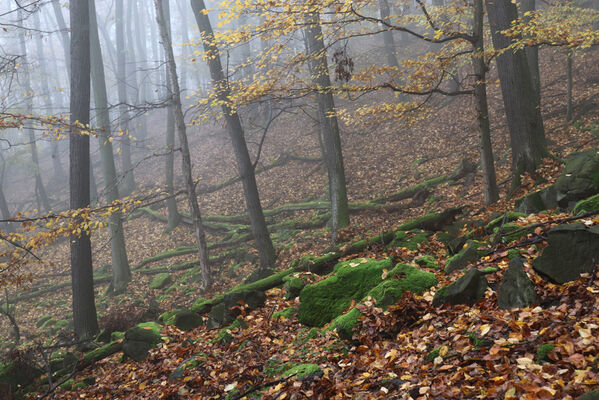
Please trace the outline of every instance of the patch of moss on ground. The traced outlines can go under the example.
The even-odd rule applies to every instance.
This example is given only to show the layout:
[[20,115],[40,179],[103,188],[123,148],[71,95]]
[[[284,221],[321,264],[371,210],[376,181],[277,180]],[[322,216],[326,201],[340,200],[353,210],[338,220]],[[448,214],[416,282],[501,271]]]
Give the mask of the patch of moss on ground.
[[537,349],[536,356],[536,362],[539,363],[552,361],[548,358],[548,354],[555,348],[555,344],[546,343],[548,344],[544,344],[540,345]]
[[298,311],[296,307],[289,307],[285,309],[274,313],[273,314],[271,318],[271,319],[275,320],[276,319],[283,318],[281,319],[287,320],[291,318],[295,315],[296,315]]
[[231,343],[233,336],[233,331],[247,329],[248,327],[247,323],[242,319],[238,318],[230,325],[220,330],[219,331],[216,338],[212,342],[225,343]]
[[293,375],[297,378],[301,378],[310,375],[317,375],[322,374],[322,371],[318,365],[314,364],[299,364],[283,372],[282,376],[288,376]]

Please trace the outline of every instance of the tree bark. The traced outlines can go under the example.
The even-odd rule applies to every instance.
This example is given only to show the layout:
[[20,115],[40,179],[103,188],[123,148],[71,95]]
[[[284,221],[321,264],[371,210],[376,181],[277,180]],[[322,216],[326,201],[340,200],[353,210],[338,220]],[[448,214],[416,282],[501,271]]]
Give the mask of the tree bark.
[[61,38],[61,42],[63,49],[67,74],[67,78],[69,78],[71,73],[70,52],[70,42],[68,30],[61,9],[60,0],[53,0],[52,3],[53,8],[58,27],[60,31]]
[[129,135],[129,117],[127,99],[128,101],[126,76],[127,72],[127,61],[125,44],[124,13],[123,0],[116,0],[115,7],[115,28],[116,42],[117,64],[117,87],[119,102],[119,125],[123,134],[120,139],[121,143],[121,152],[122,168],[124,177],[123,182],[123,195],[128,195],[134,190],[135,186],[133,167],[131,160],[131,149]]
[[[70,208],[74,210],[89,207],[90,199],[90,193],[89,170],[90,166],[89,143],[89,135],[81,132],[81,127],[89,124],[90,96],[90,59],[89,22],[89,0],[71,0],[69,4],[70,10],[70,22],[72,39],[70,43],[71,76],[70,83],[70,188]],[[98,331],[97,317],[94,296],[91,243],[89,233],[83,228],[80,235],[74,234],[71,238],[71,253],[72,297],[74,325],[75,334],[81,339],[93,337]],[[79,217],[77,222],[83,222],[83,217]]]
[[[540,104],[541,96],[540,88],[541,84],[540,80],[539,59],[538,46],[531,47],[526,47],[525,52],[532,80],[535,95],[537,96],[537,103]],[[521,0],[521,9],[522,17],[525,22],[530,20],[530,16],[524,15],[528,12],[534,12],[536,8],[536,0]]]
[[[96,15],[95,0],[90,0],[90,31],[91,75],[99,134],[98,139],[107,200],[111,203],[119,199],[118,183],[113,151],[106,84],[103,60],[99,37]],[[112,266],[112,277],[111,288],[114,293],[122,293],[131,279],[131,274],[126,249],[121,212],[118,208],[109,216],[109,225]]]
[[331,203],[331,224],[334,236],[338,229],[346,227],[349,223],[349,214],[344,166],[338,124],[331,87],[325,48],[318,14],[312,13],[306,17],[306,25],[305,32],[308,44],[307,53],[310,59],[312,80],[316,87],[318,104],[321,117],[324,122],[323,127],[323,143],[325,151],[325,163],[327,167],[329,180],[329,192]]
[[[39,162],[39,157],[37,149],[37,144],[31,119],[26,117],[24,125],[29,139],[29,143],[34,173],[35,187],[35,191],[38,202],[38,208],[49,212],[51,208],[50,203],[41,175],[41,170]],[[23,88],[25,92],[26,113],[30,116],[33,114],[33,91],[31,86],[29,70],[29,63],[28,59],[24,33],[23,18],[21,8],[18,8],[18,15],[20,28],[18,32],[21,54],[21,63],[23,70]]]
[[484,15],[483,0],[474,0],[474,13],[473,36],[477,39],[472,43],[474,52],[472,59],[472,63],[475,77],[474,92],[479,133],[481,166],[483,173],[483,192],[485,200],[485,204],[489,205],[495,202],[499,199],[499,192],[496,180],[496,176],[492,146],[488,107],[486,85],[486,76],[487,68],[485,64],[484,51],[484,44],[483,21]]
[[193,226],[198,246],[198,253],[202,275],[202,283],[201,290],[204,291],[211,286],[212,280],[210,273],[205,234],[195,188],[195,184],[192,175],[192,168],[189,148],[187,139],[186,128],[181,102],[181,97],[177,73],[175,60],[170,37],[166,24],[163,6],[163,0],[155,0],[156,14],[161,38],[167,63],[167,67],[172,90],[169,94],[170,100],[173,104],[174,117],[178,136],[181,148],[182,162],[182,169],[184,174],[189,204],[193,222]]
[[[509,130],[512,153],[513,188],[520,184],[520,175],[525,172],[533,172],[540,165],[541,161],[548,153],[542,118],[525,52],[519,51],[506,50],[496,58],[498,72]],[[493,43],[496,50],[502,50],[508,48],[512,40],[500,32],[508,29],[518,16],[516,5],[509,0],[486,0],[487,9]]]
[[249,155],[240,118],[237,112],[230,104],[230,89],[222,68],[219,51],[214,41],[214,36],[208,15],[203,13],[206,8],[203,0],[190,0],[194,15],[200,31],[205,52],[210,56],[207,61],[213,85],[218,98],[222,105],[223,114],[227,124],[229,134],[231,138],[237,161],[239,173],[242,179],[247,209],[250,219],[253,236],[260,256],[260,268],[268,268],[274,266],[276,259],[276,255],[267,227],[259,197],[254,168]]
[[[389,66],[397,68],[397,72],[400,70],[398,61],[395,53],[396,49],[393,34],[393,30],[386,29],[383,34],[385,53],[387,59],[387,63]],[[379,0],[379,4],[380,16],[383,21],[390,23],[390,9],[389,5],[388,0]]]

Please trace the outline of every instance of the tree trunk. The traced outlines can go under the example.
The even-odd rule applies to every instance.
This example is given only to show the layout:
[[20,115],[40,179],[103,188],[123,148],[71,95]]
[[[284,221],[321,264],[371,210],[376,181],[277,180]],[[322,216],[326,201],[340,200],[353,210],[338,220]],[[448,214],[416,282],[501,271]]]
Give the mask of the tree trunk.
[[568,122],[572,120],[573,116],[573,93],[572,95],[573,87],[572,62],[573,53],[572,50],[567,50],[567,63],[566,67],[567,81],[567,106],[566,119]]
[[66,69],[69,78],[71,73],[70,52],[70,42],[68,30],[61,9],[60,0],[53,0],[52,3],[57,24],[60,31],[61,39],[65,61]]
[[202,283],[201,290],[204,291],[211,286],[212,280],[210,273],[208,261],[208,255],[204,229],[192,174],[192,168],[189,148],[187,139],[186,128],[181,102],[181,97],[174,55],[172,48],[170,36],[167,29],[163,6],[163,0],[155,0],[155,3],[158,25],[167,63],[172,91],[169,95],[170,99],[174,106],[173,108],[177,133],[181,147],[182,163],[182,168],[185,180],[190,209],[193,222],[193,226],[198,246],[198,252],[200,267],[202,274]]
[[[89,135],[80,133],[80,126],[89,124],[90,96],[90,52],[89,29],[89,0],[71,0],[69,4],[70,10],[70,22],[72,39],[70,44],[71,50],[70,109],[70,208],[74,210],[89,207],[90,201],[90,193],[89,170],[90,166]],[[97,317],[94,296],[91,243],[89,233],[82,229],[81,234],[71,236],[71,260],[74,330],[79,339],[85,339],[93,337],[98,331]],[[77,222],[84,222],[83,217],[79,217]]]
[[[534,46],[532,47],[526,47],[525,51],[528,64],[534,88],[534,92],[537,97],[537,103],[540,104],[541,97],[540,88],[541,84],[540,80],[539,59],[538,46]],[[525,15],[528,12],[534,12],[536,8],[536,0],[521,0],[521,12],[523,19],[525,22],[530,20],[530,17]]]
[[[34,172],[35,186],[35,191],[38,201],[38,208],[49,212],[51,208],[49,199],[46,192],[41,175],[41,170],[39,162],[39,158],[37,148],[37,144],[31,119],[26,117],[24,125],[29,139],[29,144]],[[20,45],[20,49],[22,54],[20,63],[23,69],[23,88],[26,93],[26,112],[30,117],[33,113],[33,91],[31,86],[29,70],[29,64],[24,34],[23,17],[21,7],[18,10],[18,17],[21,28],[18,33]]]
[[[533,172],[540,165],[542,158],[548,155],[547,147],[542,118],[525,52],[519,51],[506,50],[496,58],[498,73],[500,80],[504,104],[510,135],[510,141],[512,152],[513,188],[520,184],[520,175],[525,172]],[[502,34],[501,31],[508,29],[518,16],[516,5],[509,0],[486,0],[487,9],[493,43],[496,50],[506,49],[511,43],[511,39]]]
[[203,13],[206,8],[203,0],[190,0],[196,21],[203,39],[203,46],[206,53],[212,55],[207,61],[213,85],[219,99],[222,103],[222,108],[237,160],[238,168],[243,184],[247,208],[254,238],[260,257],[260,268],[268,268],[274,266],[276,259],[276,255],[267,227],[260,201],[255,175],[254,167],[251,161],[247,147],[242,126],[238,113],[231,107],[229,98],[230,90],[227,80],[223,72],[219,51],[214,42],[214,36],[208,15]]
[[[0,171],[0,212],[2,216],[2,219],[7,220],[11,218],[10,211],[4,193],[4,182],[6,162],[0,151],[0,164],[1,162]],[[2,228],[5,233],[14,231],[13,227],[10,222],[6,222],[2,224]]]
[[486,85],[486,68],[484,54],[483,20],[484,16],[483,0],[474,0],[474,15],[473,34],[476,39],[473,45],[474,53],[472,57],[472,63],[475,77],[474,92],[479,133],[481,166],[483,173],[483,191],[486,205],[496,202],[499,198],[499,192],[496,180],[496,175],[492,147],[488,108]]
[[[90,31],[91,73],[97,122],[99,130],[99,146],[107,200],[111,203],[119,199],[118,182],[113,152],[109,111],[103,60],[99,37],[96,17],[95,0],[90,0]],[[111,286],[113,293],[122,293],[131,279],[131,273],[126,251],[121,212],[118,208],[110,215],[109,224],[112,266],[112,279]]]
[[128,195],[134,190],[135,186],[133,167],[131,160],[131,151],[129,135],[129,117],[127,101],[128,100],[126,79],[127,69],[126,65],[127,61],[125,43],[124,18],[124,13],[123,0],[116,0],[115,7],[115,25],[117,64],[117,87],[119,102],[119,125],[123,134],[120,139],[121,141],[121,149],[122,171],[124,176],[123,183],[123,195]]
[[[168,153],[165,158],[166,186],[167,191],[172,197],[167,198],[168,222],[166,231],[169,232],[176,228],[180,222],[181,218],[177,208],[177,201],[174,195],[175,191],[174,186],[174,161],[175,131],[175,116],[174,103],[170,101],[167,107],[166,146]],[[165,0],[162,2],[164,18],[168,35],[171,36],[170,9],[169,4],[169,0]],[[165,67],[165,78],[168,93],[173,93],[172,84],[170,78],[170,72],[167,65]]]
[[[387,29],[384,27],[382,28],[387,30],[383,31],[384,44],[385,52],[387,60],[387,64],[392,67],[397,68],[398,73],[400,69],[398,61],[395,53],[396,49],[393,34],[393,30]],[[379,4],[380,16],[383,21],[390,23],[390,8],[387,0],[379,0]]]
[[333,98],[323,37],[318,14],[312,13],[306,17],[306,25],[305,32],[308,44],[307,53],[310,59],[312,80],[317,89],[317,98],[321,117],[325,122],[323,128],[323,141],[325,152],[325,163],[327,167],[329,179],[329,191],[331,203],[331,223],[334,236],[338,229],[345,227],[349,224],[349,214],[346,184],[340,136]]

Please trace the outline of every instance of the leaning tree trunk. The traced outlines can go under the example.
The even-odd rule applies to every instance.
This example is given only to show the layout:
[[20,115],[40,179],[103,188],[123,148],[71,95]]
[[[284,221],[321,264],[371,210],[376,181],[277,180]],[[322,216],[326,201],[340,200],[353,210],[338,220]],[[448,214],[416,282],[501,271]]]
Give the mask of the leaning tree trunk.
[[501,33],[511,27],[512,22],[516,20],[518,15],[516,5],[509,0],[486,0],[487,9],[493,43],[496,51],[505,50],[496,59],[498,72],[509,130],[512,153],[513,187],[519,185],[521,173],[535,171],[543,159],[548,153],[542,118],[525,52],[507,49],[511,43],[511,39]]
[[192,170],[190,154],[186,132],[186,127],[182,110],[181,97],[176,68],[176,65],[170,37],[166,24],[163,6],[163,0],[155,0],[155,4],[158,24],[162,43],[164,50],[172,89],[172,93],[169,93],[170,100],[174,105],[173,109],[178,137],[181,146],[182,168],[185,180],[188,198],[196,239],[198,246],[198,252],[202,277],[202,283],[201,290],[204,291],[209,288],[212,282],[209,269],[207,248],[204,229],[192,174]]
[[[175,197],[174,180],[174,161],[175,131],[175,116],[174,103],[169,101],[166,111],[167,112],[166,135],[166,145],[167,153],[165,160],[166,189],[169,196],[167,200],[168,222],[166,231],[169,232],[176,228],[180,222],[181,218],[177,208],[177,201]],[[169,39],[171,36],[170,12],[169,0],[164,0],[162,3],[164,19]],[[170,72],[168,66],[165,66],[165,80],[167,84],[167,93],[173,93],[172,83],[170,79]]]
[[275,251],[268,231],[259,196],[255,175],[255,170],[250,158],[241,123],[238,113],[230,105],[230,89],[221,64],[219,51],[214,40],[214,36],[208,15],[203,13],[206,9],[203,0],[190,0],[194,15],[200,31],[205,52],[211,56],[207,60],[213,85],[218,98],[222,105],[223,114],[227,124],[229,134],[231,138],[237,161],[239,173],[243,183],[246,203],[253,235],[259,254],[261,268],[268,268],[274,266],[276,259]]
[[[89,135],[82,133],[81,126],[89,125],[90,101],[90,59],[89,22],[89,0],[70,0],[70,22],[72,38],[70,43],[71,51],[70,108],[70,209],[75,210],[90,207],[90,185],[89,178],[90,160]],[[90,234],[83,228],[79,235],[73,235],[70,241],[71,247],[72,300],[73,308],[74,330],[79,339],[87,339],[93,337],[98,331],[97,317],[94,297],[92,256]],[[76,222],[84,222],[83,217],[78,217]]]
[[329,191],[331,203],[331,223],[334,236],[337,229],[345,227],[349,224],[349,211],[344,167],[339,130],[331,87],[325,48],[318,14],[310,13],[306,18],[306,25],[305,31],[308,47],[307,52],[310,59],[312,79],[317,91],[317,97],[320,114],[323,121],[323,143],[325,151],[324,155],[329,177]]
[[[39,157],[37,149],[37,144],[33,127],[32,122],[30,118],[26,118],[24,124],[29,140],[29,144],[34,172],[35,186],[35,191],[38,202],[38,208],[43,209],[48,213],[51,208],[50,203],[41,175],[41,170],[39,162]],[[19,36],[20,48],[22,54],[21,59],[21,64],[23,68],[23,87],[25,91],[26,112],[30,117],[33,113],[33,93],[30,81],[29,67],[25,39],[24,35],[23,18],[21,7],[18,10],[18,16],[21,26],[18,36]]]
[[496,180],[496,176],[492,146],[488,107],[486,85],[486,76],[487,68],[485,64],[484,49],[483,19],[484,17],[483,0],[474,0],[474,13],[473,36],[476,40],[472,43],[474,52],[472,58],[472,63],[475,81],[474,90],[479,135],[481,166],[483,173],[483,191],[486,205],[494,203],[499,199],[499,192]]
[[[107,200],[111,203],[119,200],[118,182],[113,152],[109,111],[103,60],[99,37],[96,17],[95,0],[90,0],[90,29],[91,63],[91,73],[97,122],[99,130],[98,139]],[[121,212],[118,208],[110,215],[109,226],[112,262],[112,277],[111,288],[114,293],[122,293],[131,279],[131,273],[126,250]]]
[[117,63],[117,87],[119,103],[119,123],[121,131],[124,133],[121,139],[121,152],[122,168],[124,177],[123,182],[123,194],[128,196],[135,188],[135,184],[133,167],[131,159],[131,142],[129,138],[129,116],[127,102],[128,101],[126,76],[127,72],[126,64],[127,60],[126,55],[125,41],[123,0],[116,0],[115,9],[115,29],[116,41]]

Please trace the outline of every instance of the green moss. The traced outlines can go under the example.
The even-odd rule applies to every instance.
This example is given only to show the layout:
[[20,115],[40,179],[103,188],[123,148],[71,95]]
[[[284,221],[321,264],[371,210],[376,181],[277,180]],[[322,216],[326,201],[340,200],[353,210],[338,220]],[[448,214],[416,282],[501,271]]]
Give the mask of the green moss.
[[180,310],[178,309],[173,309],[175,310],[168,311],[164,313],[163,313],[158,317],[158,321],[159,321],[166,324],[171,325],[173,324],[173,321],[171,321],[176,313]]
[[[365,297],[375,299],[378,305],[385,307],[396,302],[406,290],[419,294],[438,283],[433,273],[425,272],[411,266],[402,264],[398,264],[395,268],[388,273],[388,278],[370,290]],[[355,307],[348,312],[336,318],[333,325],[342,339],[351,339],[354,329],[357,325],[361,312]]]
[[87,388],[88,386],[85,382],[81,381],[76,383],[72,386],[72,390],[76,390],[83,389]]
[[301,378],[307,375],[313,375],[322,374],[322,371],[318,365],[314,364],[300,364],[284,371],[282,375],[285,376],[295,375],[296,378]]
[[114,331],[116,332],[112,332],[110,336],[111,341],[115,341],[124,339],[125,334],[124,332]]
[[64,390],[71,390],[73,386],[74,382],[74,379],[72,378],[70,378],[60,385],[60,388]]
[[[520,231],[522,227],[513,223],[505,223],[502,228],[502,232],[501,243],[508,243],[519,239],[523,236],[526,236],[528,232],[525,230]],[[494,235],[497,235],[499,231],[499,227],[494,229]],[[494,237],[493,242],[497,241]],[[513,231],[519,231],[512,234]]]
[[573,209],[572,214],[577,215],[582,214],[590,211],[599,210],[599,194],[597,194],[584,200],[578,202]]
[[271,319],[274,319],[283,318],[286,320],[292,318],[297,312],[298,311],[296,307],[288,307],[281,311],[276,312],[272,315]]
[[485,254],[486,254],[486,250],[479,250],[480,247],[484,245],[482,242],[472,240],[468,240],[460,252],[449,258],[446,263],[444,271],[448,274],[456,270],[462,269],[466,267],[469,263],[472,263],[478,260]]
[[166,251],[155,255],[155,256],[150,257],[143,260],[138,264],[137,268],[140,268],[148,264],[165,259],[184,255],[197,253],[198,250],[197,247],[182,246],[172,250]]
[[55,319],[51,318],[49,319],[47,319],[40,327],[41,330],[46,330],[50,328],[54,325],[55,325],[57,321]]
[[220,330],[219,331],[216,338],[212,342],[225,343],[231,343],[233,336],[233,331],[247,329],[248,327],[247,323],[242,319],[238,318],[230,325]]
[[38,328],[42,326],[45,322],[53,318],[53,316],[49,314],[47,314],[38,319],[38,320],[36,323],[36,325]]
[[426,357],[425,355],[425,361],[430,362],[435,361],[433,360],[440,356],[440,351],[443,346],[440,346],[436,348],[428,353]]
[[286,298],[289,299],[297,297],[306,284],[301,278],[293,276],[288,276],[282,279],[285,283],[286,294]]
[[424,255],[414,259],[414,262],[420,266],[423,267],[435,269],[439,269],[440,268],[436,262],[434,257],[430,255]]
[[150,285],[151,290],[152,289],[161,289],[165,287],[172,282],[171,274],[167,273],[160,273],[154,277]]
[[396,232],[393,240],[389,243],[387,247],[403,248],[407,248],[411,250],[417,250],[420,243],[427,241],[429,234],[420,230],[406,231],[401,230]]
[[58,320],[54,326],[55,327],[53,327],[55,331],[58,331],[68,326],[69,324],[69,322],[65,320]]
[[[486,275],[487,274],[491,274],[496,272],[499,271],[499,268],[495,267],[487,267],[481,270],[480,271],[480,272]],[[444,287],[443,289],[445,289]],[[439,291],[441,291],[440,289]]]
[[540,345],[537,349],[536,358],[537,363],[545,362],[549,362],[552,361],[548,358],[548,354],[555,348],[555,344],[554,344],[546,343],[548,344],[544,344]]
[[307,285],[300,293],[300,305],[298,319],[302,324],[310,326],[322,326],[338,315],[349,306],[352,300],[359,301],[375,286],[381,282],[383,269],[390,269],[393,262],[389,259],[379,261],[364,259],[357,259],[340,263],[335,266],[335,274],[321,281],[311,285]]
[[468,336],[475,350],[479,350],[484,347],[484,348],[488,348],[492,346],[493,342],[489,340],[483,338],[479,338],[475,333],[469,332]]
[[[500,227],[504,219],[504,215],[502,215],[490,221],[485,227],[486,232],[493,232],[495,228]],[[528,214],[517,212],[510,211],[506,213],[505,220],[506,223],[515,221],[522,217],[526,217]]]

